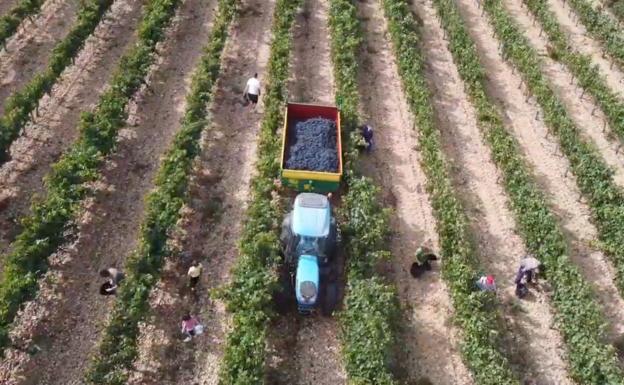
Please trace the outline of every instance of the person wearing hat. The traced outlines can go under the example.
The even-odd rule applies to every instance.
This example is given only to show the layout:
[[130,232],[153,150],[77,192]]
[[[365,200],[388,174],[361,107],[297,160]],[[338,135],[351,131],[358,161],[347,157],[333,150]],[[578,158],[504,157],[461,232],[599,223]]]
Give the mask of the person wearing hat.
[[516,285],[515,293],[519,298],[523,298],[528,293],[528,289],[527,284],[532,283],[542,264],[535,257],[529,256],[522,259],[517,273],[514,281]]
[[496,286],[494,277],[491,275],[483,275],[477,280],[476,284],[478,288],[482,291],[489,291],[493,292],[496,290]]

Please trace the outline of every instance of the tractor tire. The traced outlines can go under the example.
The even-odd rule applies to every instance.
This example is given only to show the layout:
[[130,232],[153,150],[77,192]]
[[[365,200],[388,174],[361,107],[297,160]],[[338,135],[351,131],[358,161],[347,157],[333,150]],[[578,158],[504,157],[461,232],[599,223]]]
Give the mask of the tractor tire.
[[323,316],[328,317],[332,316],[333,312],[337,306],[338,300],[338,287],[336,282],[328,282],[325,288],[321,306],[321,312]]

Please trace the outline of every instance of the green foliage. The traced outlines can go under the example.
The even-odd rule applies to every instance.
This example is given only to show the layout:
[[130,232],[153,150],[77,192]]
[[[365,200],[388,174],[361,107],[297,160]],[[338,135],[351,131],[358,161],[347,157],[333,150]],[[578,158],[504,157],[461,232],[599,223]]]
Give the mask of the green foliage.
[[[137,354],[138,323],[143,320],[149,308],[149,292],[157,280],[165,257],[168,253],[166,242],[170,233],[180,218],[180,209],[187,198],[187,187],[193,161],[200,151],[199,144],[201,133],[209,123],[206,117],[208,105],[212,101],[213,89],[220,71],[222,54],[228,34],[229,26],[236,15],[237,1],[220,0],[218,11],[208,43],[192,78],[190,92],[187,96],[185,114],[181,122],[181,128],[174,138],[173,144],[163,160],[156,178],[154,190],[146,197],[146,216],[141,227],[139,245],[126,266],[128,276],[120,288],[111,319],[105,330],[96,356],[93,360],[86,376],[87,383],[96,384],[124,384]],[[153,28],[149,35],[161,39],[165,36]]]
[[593,65],[590,55],[584,55],[575,50],[559,24],[555,15],[550,9],[547,0],[523,0],[529,9],[541,23],[552,45],[551,47],[555,60],[563,62],[579,82],[581,86],[593,96],[606,116],[610,125],[620,139],[624,141],[624,104],[617,94],[608,86],[598,67]]
[[420,130],[420,143],[424,169],[428,177],[427,189],[430,193],[438,228],[443,258],[443,275],[449,288],[455,311],[455,318],[461,327],[463,336],[462,351],[465,360],[479,384],[517,384],[518,382],[500,348],[498,320],[495,313],[491,310],[494,300],[488,293],[476,292],[474,282],[480,269],[467,231],[467,219],[450,182],[438,132],[435,126],[433,110],[429,91],[425,79],[423,60],[418,49],[421,44],[416,28],[416,23],[406,0],[383,0],[384,7],[403,85],[409,105],[415,117],[416,125]]
[[347,184],[347,192],[343,197],[340,213],[342,220],[342,230],[347,258],[348,281],[343,312],[340,317],[345,365],[350,384],[380,384],[387,385],[396,383],[390,368],[393,347],[396,343],[396,320],[400,311],[394,288],[375,275],[374,268],[381,259],[391,257],[387,249],[389,230],[389,211],[381,207],[378,197],[379,191],[370,178],[359,176],[356,167],[359,154],[357,144],[360,137],[357,132],[359,95],[357,86],[358,72],[358,55],[362,36],[354,2],[350,0],[331,0],[330,5],[329,25],[331,32],[331,51],[336,87],[336,102],[341,111],[343,137],[349,141],[345,147],[345,180]]
[[4,47],[8,38],[10,38],[17,30],[19,26],[25,18],[29,18],[39,12],[44,0],[21,0],[5,15],[0,18],[0,47]]
[[[612,348],[604,343],[603,327],[605,323],[590,288],[577,269],[566,256],[568,252],[565,239],[555,217],[550,210],[511,134],[506,131],[500,114],[494,101],[487,96],[485,71],[479,60],[479,54],[454,2],[450,0],[435,0],[436,6],[449,40],[449,46],[468,93],[477,111],[479,128],[492,151],[494,161],[502,171],[504,184],[520,231],[528,249],[546,265],[549,280],[554,290],[552,301],[557,312],[556,323],[566,343],[572,376],[580,383],[587,384],[607,383],[612,384],[621,384],[621,373],[615,360]],[[519,46],[518,55],[528,55],[530,51],[524,46]],[[534,70],[540,71],[537,65]]]
[[581,22],[592,36],[601,42],[606,52],[611,55],[620,67],[624,64],[624,37],[617,22],[604,12],[594,8],[590,1],[584,0],[568,0],[569,5],[574,9]]
[[[154,57],[156,41],[139,39],[136,44],[122,59],[110,83],[110,88],[101,97],[93,112],[87,112],[82,114],[78,127],[80,134],[78,141],[63,155],[46,178],[47,195],[43,201],[32,203],[32,214],[22,220],[23,231],[17,236],[12,252],[5,257],[5,266],[0,279],[0,349],[4,350],[9,343],[8,332],[9,326],[22,303],[34,297],[38,289],[37,280],[47,269],[47,259],[64,240],[63,234],[77,214],[81,201],[90,193],[87,183],[96,180],[98,176],[98,169],[104,159],[114,148],[118,129],[122,127],[126,118],[125,107],[132,96],[143,83]],[[141,24],[143,29],[148,24],[154,29],[164,30],[174,13],[179,0],[152,0],[147,6]]]
[[82,48],[87,37],[91,35],[105,13],[112,4],[114,0],[91,0],[80,3],[83,4],[78,12],[77,22],[68,35],[53,48],[48,66],[43,71],[38,73],[20,90],[15,92],[7,101],[4,114],[0,119],[0,162],[7,160],[10,145],[16,139],[27,122],[31,113],[37,108],[40,99],[43,95],[51,92],[53,86],[65,68],[72,63],[75,57]]
[[281,141],[278,132],[283,122],[283,108],[287,98],[287,90],[292,37],[291,31],[300,0],[278,0],[275,6],[271,50],[268,66],[264,104],[265,109],[260,131],[257,155],[256,173],[251,182],[251,198],[239,246],[240,256],[232,272],[232,282],[222,293],[226,301],[227,310],[232,314],[232,327],[228,334],[219,376],[219,385],[239,385],[260,384],[264,382],[266,353],[266,331],[272,315],[272,294],[277,287],[276,267],[279,262],[278,247],[279,243],[278,236],[282,214],[279,204],[271,198],[275,188],[273,181],[279,176],[279,157]]

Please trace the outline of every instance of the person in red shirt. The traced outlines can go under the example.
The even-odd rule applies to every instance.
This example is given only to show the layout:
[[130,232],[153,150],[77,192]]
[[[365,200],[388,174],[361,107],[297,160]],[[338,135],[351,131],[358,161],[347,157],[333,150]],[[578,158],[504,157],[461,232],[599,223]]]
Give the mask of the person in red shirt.
[[195,316],[192,316],[188,313],[182,317],[182,332],[186,337],[183,342],[190,342],[193,336],[201,334],[203,331],[203,326],[199,322]]

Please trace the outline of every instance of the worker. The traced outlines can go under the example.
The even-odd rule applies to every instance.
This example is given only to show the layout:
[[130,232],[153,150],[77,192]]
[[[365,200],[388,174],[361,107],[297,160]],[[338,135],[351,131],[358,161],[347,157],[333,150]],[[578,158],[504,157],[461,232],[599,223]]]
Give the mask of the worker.
[[203,333],[203,327],[195,316],[191,316],[188,312],[182,317],[182,327],[181,332],[186,336],[183,342],[190,342],[193,336],[199,335]]
[[187,274],[189,278],[189,284],[190,288],[194,291],[200,279],[201,274],[203,270],[203,267],[201,263],[197,261],[193,261],[191,265],[188,270]]
[[491,275],[482,275],[477,281],[476,283],[477,287],[483,291],[490,291],[492,292],[496,290],[496,286],[494,277]]
[[514,281],[516,285],[516,290],[515,292],[517,297],[521,298],[525,297],[529,290],[528,289],[527,284],[532,283],[536,276],[539,271],[541,264],[537,259],[531,256],[529,256],[523,259],[522,259]]
[[100,270],[100,276],[108,279],[100,288],[100,293],[104,295],[110,295],[115,294],[117,289],[118,285],[125,277],[124,273],[113,267],[108,268]]
[[261,91],[260,90],[260,83],[258,79],[258,74],[255,72],[254,76],[248,79],[244,91],[244,98],[250,102],[250,106],[255,110],[256,106],[258,102]]
[[372,127],[368,124],[364,124],[364,125],[360,127],[360,133],[366,144],[366,151],[369,152],[373,150],[373,131]]
[[421,246],[416,250],[415,257],[415,262],[411,265],[410,269],[410,273],[412,277],[417,278],[421,276],[426,271],[431,270],[431,261],[437,260],[436,256],[429,248]]

